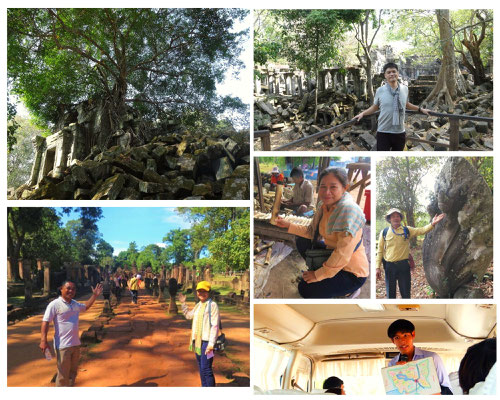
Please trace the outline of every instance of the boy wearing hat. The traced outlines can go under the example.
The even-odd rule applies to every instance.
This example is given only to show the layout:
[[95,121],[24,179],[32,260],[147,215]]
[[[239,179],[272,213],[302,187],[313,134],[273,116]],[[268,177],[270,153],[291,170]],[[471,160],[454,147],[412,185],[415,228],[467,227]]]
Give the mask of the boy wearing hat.
[[377,271],[376,275],[377,279],[381,279],[382,275],[382,265],[384,266],[387,298],[396,298],[396,283],[398,284],[400,292],[402,298],[410,298],[411,284],[411,276],[409,260],[409,247],[410,239],[416,236],[424,235],[431,231],[437,223],[445,217],[445,214],[436,215],[427,226],[420,228],[409,227],[402,225],[403,215],[399,209],[393,208],[388,211],[385,217],[386,221],[390,223],[390,227],[386,228],[380,232],[379,239],[376,265]]

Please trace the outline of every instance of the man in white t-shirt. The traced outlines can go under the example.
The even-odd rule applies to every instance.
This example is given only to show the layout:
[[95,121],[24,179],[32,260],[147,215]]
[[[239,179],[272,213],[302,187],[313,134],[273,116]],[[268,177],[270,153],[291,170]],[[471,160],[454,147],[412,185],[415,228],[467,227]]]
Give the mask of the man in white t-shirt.
[[102,285],[98,284],[95,288],[92,288],[93,294],[85,304],[73,300],[76,293],[76,287],[73,281],[65,281],[61,287],[61,296],[53,301],[48,305],[42,320],[40,349],[44,352],[49,348],[47,337],[50,322],[53,321],[55,330],[54,335],[54,346],[57,358],[57,368],[58,372],[56,380],[56,386],[73,386],[76,376],[80,353],[80,343],[78,323],[79,323],[79,313],[87,310],[92,306],[96,299],[102,292]]

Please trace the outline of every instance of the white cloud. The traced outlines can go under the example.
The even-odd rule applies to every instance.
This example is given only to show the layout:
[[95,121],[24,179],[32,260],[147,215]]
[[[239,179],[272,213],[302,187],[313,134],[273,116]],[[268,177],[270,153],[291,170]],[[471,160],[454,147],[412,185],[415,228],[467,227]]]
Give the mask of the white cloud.
[[121,251],[125,251],[128,249],[126,248],[114,248],[113,254],[114,256],[118,256],[118,255]]
[[155,245],[162,248],[166,248],[168,246],[164,243],[155,243]]

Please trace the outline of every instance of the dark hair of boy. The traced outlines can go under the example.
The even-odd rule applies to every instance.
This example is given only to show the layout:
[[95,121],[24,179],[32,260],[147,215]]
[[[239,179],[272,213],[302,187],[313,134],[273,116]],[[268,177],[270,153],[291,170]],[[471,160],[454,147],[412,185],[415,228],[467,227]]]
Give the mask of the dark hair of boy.
[[405,333],[411,333],[415,331],[415,327],[414,324],[407,320],[403,319],[399,319],[395,321],[389,326],[387,333],[389,338],[392,339],[395,337],[398,332]]

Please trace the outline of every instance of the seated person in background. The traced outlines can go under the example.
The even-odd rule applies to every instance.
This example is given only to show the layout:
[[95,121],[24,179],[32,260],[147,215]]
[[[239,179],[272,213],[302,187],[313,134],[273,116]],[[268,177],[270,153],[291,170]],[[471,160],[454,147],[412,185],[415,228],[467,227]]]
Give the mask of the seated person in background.
[[458,373],[459,377],[459,382],[464,394],[469,394],[494,395],[496,391],[496,338],[487,339],[468,348],[467,352],[461,361]]
[[312,184],[308,180],[304,179],[304,175],[302,170],[298,167],[294,167],[291,172],[290,175],[292,179],[295,184],[293,190],[292,198],[289,200],[282,200],[281,205],[294,210],[297,215],[303,215],[304,213],[312,208],[314,189]]
[[281,182],[283,184],[285,184],[285,179],[283,173],[280,173],[280,171],[278,167],[276,165],[271,172],[271,189],[274,189],[278,183],[279,182]]
[[346,394],[344,390],[344,385],[343,381],[339,378],[335,376],[331,376],[324,381],[323,385],[323,389],[326,389],[325,393],[330,393],[340,395],[344,395]]
[[396,345],[400,353],[390,361],[388,366],[402,365],[408,362],[428,357],[432,357],[436,368],[437,374],[441,388],[441,395],[452,395],[451,386],[446,370],[442,361],[438,354],[430,351],[426,351],[414,346],[413,342],[415,338],[415,326],[409,321],[404,319],[400,319],[393,322],[389,327],[387,333],[393,344]]

